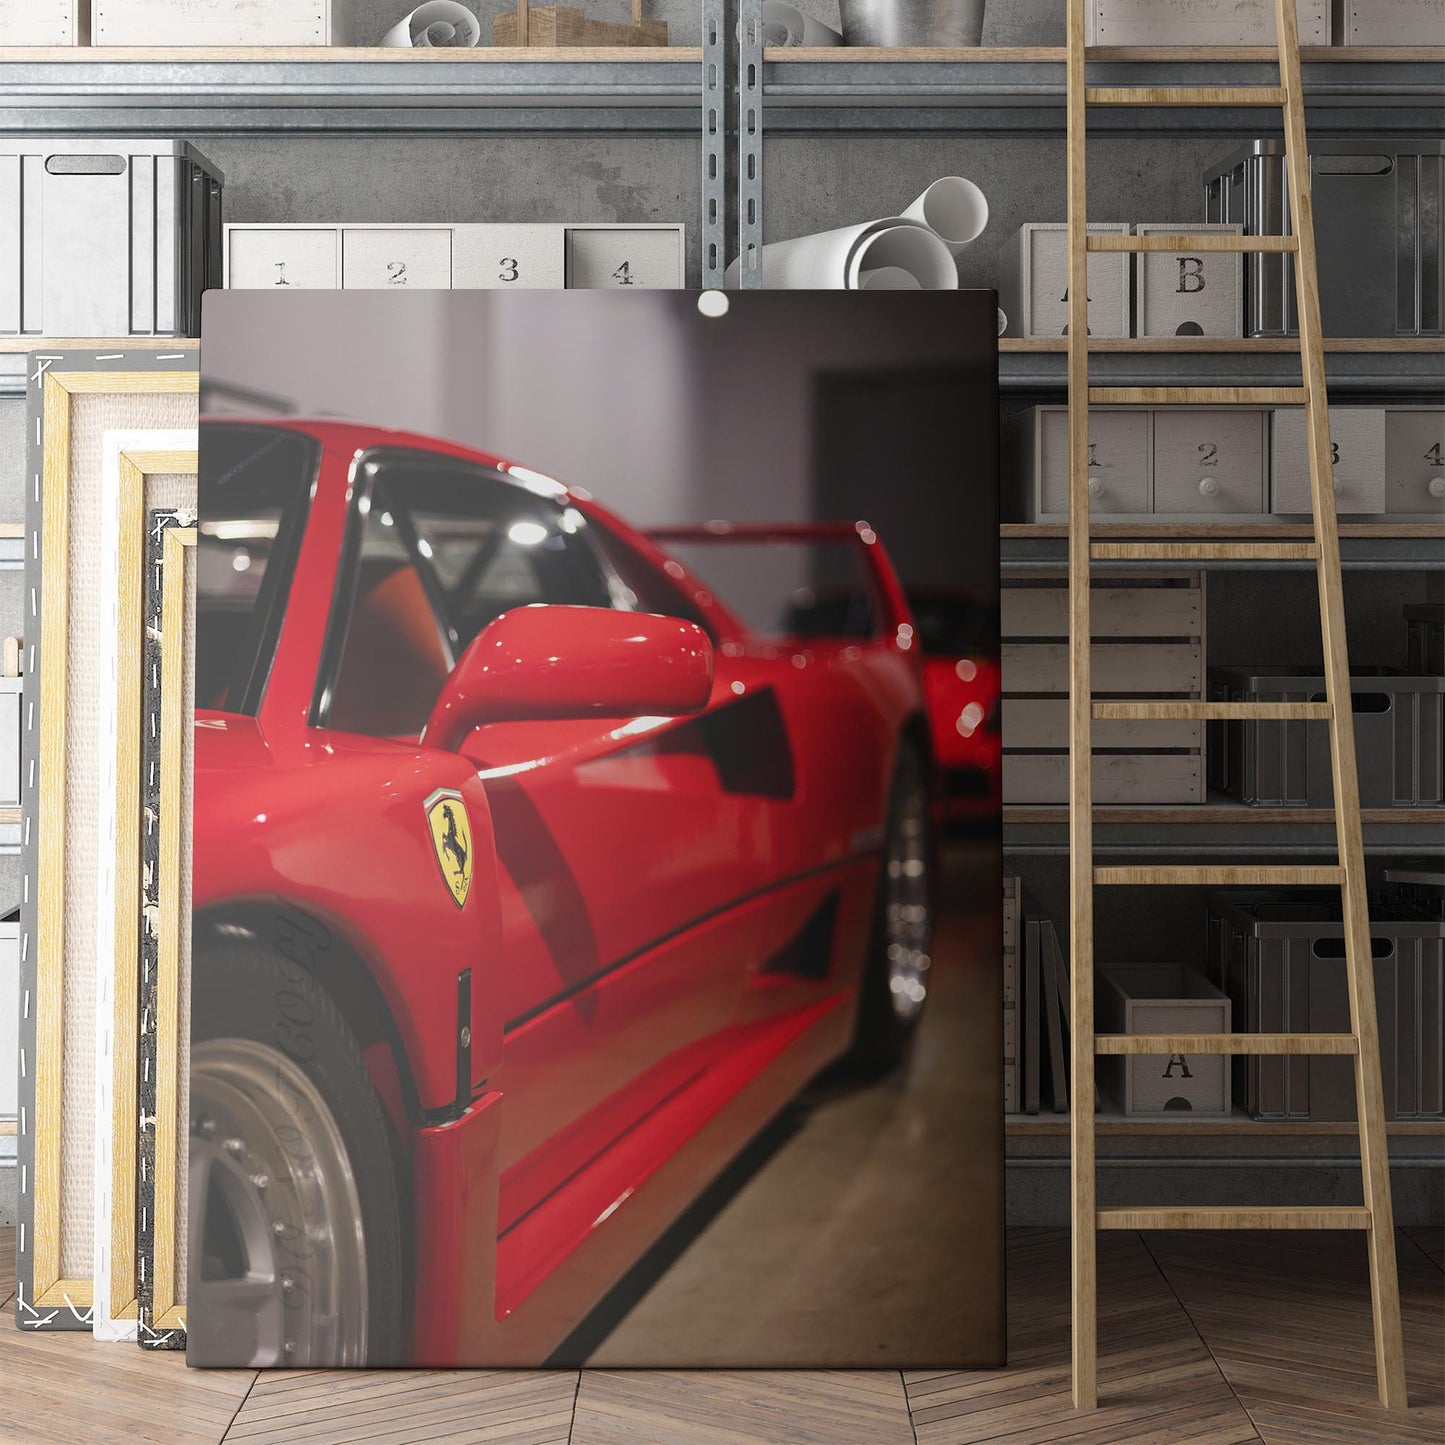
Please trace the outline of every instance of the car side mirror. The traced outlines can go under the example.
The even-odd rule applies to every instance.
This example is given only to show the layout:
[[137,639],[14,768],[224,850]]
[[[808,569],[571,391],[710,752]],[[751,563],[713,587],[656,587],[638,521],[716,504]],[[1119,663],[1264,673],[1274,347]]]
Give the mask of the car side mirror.
[[709,638],[699,627],[676,618],[589,607],[538,605],[514,609],[494,619],[471,643],[453,669],[427,723],[422,739],[428,746],[455,751],[473,730],[491,723],[586,718],[669,717],[696,713],[706,706],[712,687],[713,653]]

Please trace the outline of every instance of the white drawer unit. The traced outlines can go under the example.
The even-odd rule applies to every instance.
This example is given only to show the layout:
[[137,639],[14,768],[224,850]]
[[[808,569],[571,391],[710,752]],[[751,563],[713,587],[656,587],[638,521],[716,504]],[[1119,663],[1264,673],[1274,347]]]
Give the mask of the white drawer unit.
[[[1136,297],[1136,335],[1157,337],[1174,336],[1242,337],[1243,333],[1243,254],[1208,250],[1175,252],[1145,251],[1135,255]],[[1243,234],[1241,224],[1150,223],[1134,226],[1137,235]]]
[[[1333,478],[1337,511],[1344,515],[1379,514],[1385,510],[1385,411],[1381,408],[1334,406],[1329,407]],[[1312,511],[1304,409],[1276,409],[1271,419],[1271,512],[1280,515],[1310,515]]]
[[345,45],[352,42],[352,0],[92,0],[91,38],[95,46],[314,46]]
[[1349,46],[1438,46],[1445,42],[1445,0],[1333,0],[1334,43]]
[[235,289],[332,289],[339,286],[341,275],[341,230],[333,226],[254,226],[233,225],[226,227],[226,286]]
[[453,237],[450,229],[395,226],[345,227],[341,234],[341,285],[347,289],[450,289],[453,283]]
[[[1091,514],[1104,518],[1146,514],[1149,506],[1150,416],[1146,409],[1095,409],[1090,413],[1090,455],[1089,478]],[[1029,520],[1067,521],[1069,464],[1067,407],[1039,407],[1011,418],[1007,426],[1012,470],[1023,492],[1022,508]]]
[[420,225],[257,224],[235,223],[226,228],[226,285],[231,288],[464,289],[541,289],[622,287],[679,288],[683,285],[685,229],[681,224],[598,225],[481,223]]
[[[1058,336],[1068,334],[1068,227],[1061,223],[1032,223],[1024,225],[1000,251],[999,304],[1008,319],[1007,336]],[[1089,333],[1098,337],[1128,337],[1131,331],[1130,256],[1126,253],[1094,252],[1087,257]],[[1089,234],[1129,235],[1129,224],[1089,223]]]
[[1188,407],[1155,409],[1153,416],[1153,511],[1157,515],[1212,517],[1222,515],[1256,515],[1264,511],[1266,462],[1266,411],[1241,408]]
[[50,337],[198,336],[201,295],[221,280],[222,176],[206,158],[185,142],[136,139],[48,138],[26,134],[0,140],[0,335]]
[[463,289],[561,289],[565,284],[565,227],[552,224],[492,224],[457,226],[453,233],[453,285]]
[[[1277,42],[1274,0],[1087,0],[1087,44],[1101,46],[1274,46]],[[1301,46],[1323,46],[1331,43],[1330,0],[1297,0],[1299,38]]]
[[649,289],[678,289],[684,285],[683,230],[681,226],[576,225],[567,227],[566,258],[567,287],[579,289],[626,287]]
[[1445,512],[1445,408],[1403,407],[1387,408],[1385,419],[1385,509],[1387,513],[1432,515]]
[[0,0],[0,46],[73,46],[87,43],[88,0]]

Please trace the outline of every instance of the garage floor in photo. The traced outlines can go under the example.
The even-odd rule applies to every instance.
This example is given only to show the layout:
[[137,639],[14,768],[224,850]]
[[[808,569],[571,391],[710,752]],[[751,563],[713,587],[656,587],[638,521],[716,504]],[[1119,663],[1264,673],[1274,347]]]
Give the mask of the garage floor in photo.
[[[990,1142],[958,1136],[934,1154],[925,1191],[904,1210],[887,1186],[910,1129],[935,1137],[958,1096],[950,1059],[998,1015],[976,1007],[984,979],[967,912],[954,908],[943,921],[934,998],[909,1076],[862,1086],[824,1079],[790,1110],[573,1337],[599,1366],[582,1372],[188,1372],[182,1359],[66,1334],[18,1335],[8,1304],[0,1320],[0,1438],[2,1445],[123,1439],[168,1445],[471,1442],[550,1445],[1008,1445],[1203,1445],[1439,1442],[1445,1435],[1445,1237],[1440,1229],[1397,1231],[1411,1405],[1409,1415],[1387,1415],[1376,1407],[1363,1239],[1356,1235],[1104,1234],[1100,1241],[1100,1411],[1078,1415],[1069,1404],[1068,1231],[1036,1228],[1010,1230],[1007,1253],[1009,1366],[981,1371],[648,1371],[608,1367],[659,1352],[669,1321],[690,1313],[698,1337],[726,1357],[741,1332],[760,1357],[799,1331],[826,1332],[831,1313],[858,1309],[859,1290],[897,1291],[913,1311],[889,1316],[926,1350],[931,1322],[958,1305],[957,1281],[909,1266],[908,1232],[948,1227],[948,1211],[968,1210],[967,1169]],[[803,1181],[816,1174],[844,1193],[850,1223],[878,1245],[865,1261],[841,1261],[796,1202]],[[953,854],[948,875],[953,897],[968,897],[993,860],[981,848]],[[13,1229],[0,1231],[0,1300],[13,1294]],[[739,1269],[749,1289],[716,1286]],[[753,1297],[754,1312],[728,1304]]]

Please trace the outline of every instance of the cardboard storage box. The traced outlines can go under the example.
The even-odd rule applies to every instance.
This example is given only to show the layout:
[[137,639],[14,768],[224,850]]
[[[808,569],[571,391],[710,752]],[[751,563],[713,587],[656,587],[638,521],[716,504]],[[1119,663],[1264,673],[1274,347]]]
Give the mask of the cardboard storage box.
[[[1099,1033],[1134,1034],[1225,1033],[1231,1031],[1231,1000],[1198,971],[1184,965],[1138,964],[1102,966],[1097,970],[1096,1027]],[[1098,1065],[1100,1084],[1122,1108],[1125,1117],[1159,1117],[1181,1113],[1211,1120],[1231,1116],[1231,1081],[1226,1059],[1220,1055],[1102,1055]]]
[[[1385,409],[1376,407],[1329,407],[1333,481],[1337,512],[1343,515],[1380,514],[1385,511]],[[1312,507],[1304,409],[1276,409],[1271,420],[1270,509],[1273,514],[1310,516]]]
[[[1235,338],[1243,336],[1243,254],[1238,252],[1206,251],[1140,252],[1135,256],[1136,336],[1166,336],[1187,335]],[[1133,228],[1137,235],[1243,234],[1241,224],[1174,223],[1138,224]]]
[[[1068,334],[1068,227],[1062,223],[1030,223],[1022,227],[1000,252],[999,305],[1008,319],[1007,336],[1058,336]],[[1100,337],[1129,337],[1131,330],[1130,260],[1129,254],[1094,252],[1087,257],[1089,334]],[[1127,223],[1089,223],[1089,234],[1130,234]]]
[[73,46],[85,44],[88,38],[89,0],[0,0],[0,47],[15,46]]
[[[1445,679],[1395,669],[1359,667],[1350,670],[1361,807],[1368,808],[1438,806],[1445,801]],[[1333,797],[1328,724],[1324,721],[1244,719],[1209,723],[1209,781],[1247,804],[1259,806],[1328,808]],[[1325,677],[1302,668],[1209,668],[1210,698],[1222,701],[1323,701]]]
[[1445,0],[1333,0],[1333,31],[1335,44],[1351,46],[1438,46],[1445,43]]
[[682,224],[550,224],[477,223],[404,225],[266,224],[235,223],[226,227],[226,286],[235,289],[277,288],[442,289],[680,288],[684,285],[685,229]]
[[[1436,138],[1356,138],[1310,137],[1311,184],[1323,334],[1331,337],[1442,336],[1442,299],[1445,295],[1445,251],[1442,247],[1440,197],[1445,189],[1445,143]],[[1290,219],[1281,140],[1256,140],[1205,171],[1206,221],[1241,223],[1248,235],[1289,233]],[[1292,254],[1254,254],[1245,261],[1245,335],[1278,336],[1297,334]]]
[[[1211,974],[1230,996],[1238,1030],[1250,1032],[1352,1032],[1344,957],[1344,934],[1338,897],[1243,890],[1212,894],[1208,906],[1208,947]],[[1386,1118],[1428,1119],[1445,1117],[1445,1074],[1442,1070],[1442,1037],[1445,1033],[1445,921],[1373,899],[1369,910]],[[1354,1060],[1347,1056],[1238,1057],[1233,1064],[1235,1098],[1257,1119],[1336,1121],[1356,1119]]]
[[[1274,0],[1087,0],[1087,44],[1103,46],[1191,46],[1196,45],[1275,46],[1277,31]],[[1331,17],[1329,0],[1297,0],[1298,36],[1302,46],[1324,46],[1331,42]]]
[[201,295],[221,282],[222,176],[212,163],[186,142],[136,139],[51,139],[30,135],[0,140],[0,335],[50,337],[199,336]]
[[353,44],[351,17],[352,0],[92,0],[91,44],[98,46],[326,46]]

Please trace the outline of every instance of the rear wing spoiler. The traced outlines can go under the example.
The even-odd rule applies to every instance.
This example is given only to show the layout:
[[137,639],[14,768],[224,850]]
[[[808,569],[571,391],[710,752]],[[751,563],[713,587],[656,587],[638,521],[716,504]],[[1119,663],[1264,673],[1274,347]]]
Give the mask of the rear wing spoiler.
[[782,545],[839,544],[852,545],[859,550],[864,574],[873,589],[879,613],[879,634],[896,641],[903,650],[911,649],[913,634],[912,612],[902,585],[883,544],[867,522],[841,522],[793,523],[710,521],[702,524],[665,526],[647,529],[646,535],[657,544],[721,544]]

